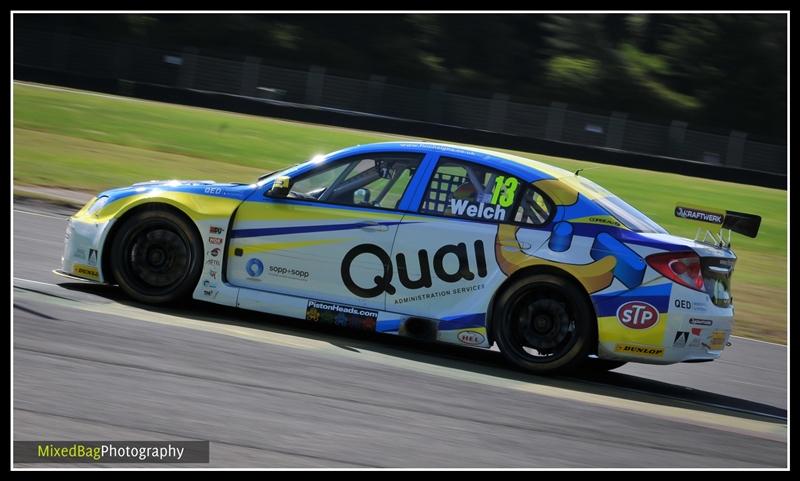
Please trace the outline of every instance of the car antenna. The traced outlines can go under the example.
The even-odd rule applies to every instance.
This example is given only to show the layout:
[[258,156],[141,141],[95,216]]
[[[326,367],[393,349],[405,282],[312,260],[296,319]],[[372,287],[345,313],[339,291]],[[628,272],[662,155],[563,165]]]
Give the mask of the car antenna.
[[578,176],[580,175],[580,172],[584,170],[584,168],[580,168],[575,171],[575,175]]

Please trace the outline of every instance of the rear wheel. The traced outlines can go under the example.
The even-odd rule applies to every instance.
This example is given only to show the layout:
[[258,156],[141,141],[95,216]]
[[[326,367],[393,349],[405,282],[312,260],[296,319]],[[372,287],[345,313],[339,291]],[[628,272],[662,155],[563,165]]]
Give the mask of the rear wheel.
[[184,217],[168,209],[159,208],[138,211],[124,221],[116,235],[112,247],[112,259],[111,266],[114,277],[125,292],[138,301],[153,304],[169,303],[187,297],[196,285],[202,270],[203,253],[202,240],[194,226]]
[[595,337],[594,316],[582,290],[571,282],[561,277],[547,274],[524,277],[512,283],[498,297],[493,319],[494,336],[501,351],[509,361],[526,370],[537,373],[562,372],[576,368],[586,361],[593,347],[592,341]]

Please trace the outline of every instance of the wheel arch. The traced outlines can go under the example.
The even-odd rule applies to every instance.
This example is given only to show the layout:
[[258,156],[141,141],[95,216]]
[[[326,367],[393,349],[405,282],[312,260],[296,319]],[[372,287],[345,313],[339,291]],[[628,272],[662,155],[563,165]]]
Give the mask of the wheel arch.
[[111,267],[112,251],[115,238],[121,226],[131,217],[139,212],[151,210],[162,210],[171,212],[183,218],[190,224],[200,239],[202,239],[202,235],[197,224],[188,213],[173,203],[163,202],[156,200],[137,204],[123,212],[115,221],[112,225],[103,243],[101,266],[104,277],[108,283],[114,284],[116,280],[113,277],[113,271]]
[[513,283],[519,279],[527,276],[547,274],[557,276],[566,280],[578,288],[584,297],[591,311],[594,321],[592,324],[593,328],[593,337],[592,341],[593,353],[596,354],[598,338],[597,314],[594,303],[584,285],[574,276],[568,272],[555,266],[545,265],[533,265],[517,270],[502,283],[495,292],[490,301],[486,317],[486,328],[487,338],[490,345],[494,343],[494,336],[492,323],[495,309],[495,302],[506,289]]

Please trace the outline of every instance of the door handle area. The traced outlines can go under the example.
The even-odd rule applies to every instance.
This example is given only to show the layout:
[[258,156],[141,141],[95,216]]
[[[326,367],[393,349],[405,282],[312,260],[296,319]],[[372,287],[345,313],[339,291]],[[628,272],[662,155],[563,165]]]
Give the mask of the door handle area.
[[379,232],[388,231],[389,227],[378,222],[369,220],[365,220],[360,223],[362,224],[361,229],[366,231],[373,232]]

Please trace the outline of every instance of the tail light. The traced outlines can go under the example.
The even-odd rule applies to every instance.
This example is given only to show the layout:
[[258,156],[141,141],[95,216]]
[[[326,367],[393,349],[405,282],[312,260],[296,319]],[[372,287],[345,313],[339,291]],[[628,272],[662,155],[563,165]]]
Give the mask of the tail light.
[[677,283],[698,291],[704,292],[704,281],[700,259],[698,255],[693,252],[670,252],[651,255],[646,258],[647,264],[664,276]]

